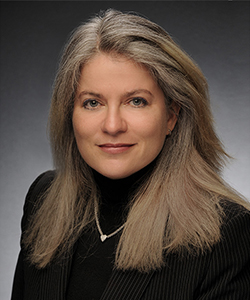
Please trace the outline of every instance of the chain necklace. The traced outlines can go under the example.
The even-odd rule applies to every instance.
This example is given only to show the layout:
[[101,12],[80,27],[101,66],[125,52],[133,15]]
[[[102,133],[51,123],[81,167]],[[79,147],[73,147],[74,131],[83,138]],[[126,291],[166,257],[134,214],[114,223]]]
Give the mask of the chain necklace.
[[100,225],[97,212],[97,208],[95,204],[95,219],[97,227],[98,230],[100,234],[100,238],[103,243],[107,238],[109,238],[113,236],[117,233],[124,228],[125,224],[125,223],[116,230],[110,234],[108,235],[107,235],[103,233],[101,228]]

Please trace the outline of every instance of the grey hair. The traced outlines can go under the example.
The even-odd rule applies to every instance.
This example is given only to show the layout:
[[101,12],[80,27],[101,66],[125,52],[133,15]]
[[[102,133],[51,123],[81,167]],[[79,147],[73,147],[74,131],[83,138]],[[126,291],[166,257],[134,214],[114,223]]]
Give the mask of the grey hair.
[[57,175],[45,196],[42,205],[33,218],[33,222],[24,239],[25,246],[31,248],[31,262],[43,268],[56,256],[60,257],[69,251],[86,226],[94,226],[94,202],[97,198],[97,191],[90,169],[81,156],[77,148],[72,126],[72,115],[75,96],[82,68],[92,58],[99,53],[124,56],[147,68],[164,93],[168,110],[174,103],[181,108],[177,123],[170,137],[166,139],[164,146],[157,160],[156,166],[147,182],[141,186],[130,202],[128,218],[116,251],[116,267],[122,269],[135,269],[146,272],[164,265],[164,253],[173,251],[178,252],[182,249],[195,252],[209,249],[219,240],[222,211],[219,202],[223,198],[247,205],[234,191],[224,183],[219,173],[224,161],[227,156],[214,130],[208,95],[207,83],[201,71],[189,57],[173,40],[165,30],[158,25],[138,15],[112,10],[108,10],[93,18],[75,30],[64,50],[55,82],[49,121],[51,145]]

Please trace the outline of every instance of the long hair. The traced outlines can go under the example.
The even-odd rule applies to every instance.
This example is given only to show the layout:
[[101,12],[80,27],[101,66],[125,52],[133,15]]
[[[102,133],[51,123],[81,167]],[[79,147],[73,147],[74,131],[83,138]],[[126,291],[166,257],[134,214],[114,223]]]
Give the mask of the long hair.
[[249,205],[240,196],[224,183],[220,175],[221,169],[227,156],[214,130],[208,95],[207,83],[200,69],[160,26],[138,15],[124,13],[113,10],[108,10],[93,18],[75,30],[64,50],[55,82],[49,121],[51,145],[56,171],[56,177],[44,196],[41,205],[24,237],[24,243],[30,250],[30,261],[42,269],[53,260],[68,253],[84,229],[94,226],[94,203],[97,199],[97,189],[90,169],[79,153],[72,128],[72,115],[75,96],[82,68],[97,53],[116,54],[125,56],[147,68],[164,93],[168,110],[173,102],[181,108],[177,123],[171,136],[167,138],[151,175],[130,200],[128,217],[116,251],[116,267],[123,270],[134,269],[144,272],[164,266],[164,256],[168,253],[185,251],[195,253],[209,250],[220,238],[220,228],[223,212],[221,205],[221,199],[229,199],[245,206]]

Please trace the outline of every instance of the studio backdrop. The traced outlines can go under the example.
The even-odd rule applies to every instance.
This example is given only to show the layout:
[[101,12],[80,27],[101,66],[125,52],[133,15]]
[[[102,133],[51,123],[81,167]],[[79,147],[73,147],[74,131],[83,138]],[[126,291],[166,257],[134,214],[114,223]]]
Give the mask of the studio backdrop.
[[217,133],[224,143],[226,151],[235,158],[224,171],[224,178],[236,189],[249,199],[250,195],[250,83],[249,39],[250,29],[250,19],[249,2],[221,1],[217,2],[201,1],[174,2],[168,1],[123,1],[41,2],[7,2],[1,2],[1,91],[0,126],[1,147],[0,151],[1,157],[0,242],[1,247],[0,266],[1,273],[0,284],[0,299],[9,299],[15,266],[19,250],[20,224],[25,195],[31,182],[42,172],[53,168],[46,128],[53,82],[63,46],[73,29],[101,10],[112,8],[124,11],[135,11],[161,25],[190,55],[198,64],[203,71],[209,83],[212,108],[214,114]]

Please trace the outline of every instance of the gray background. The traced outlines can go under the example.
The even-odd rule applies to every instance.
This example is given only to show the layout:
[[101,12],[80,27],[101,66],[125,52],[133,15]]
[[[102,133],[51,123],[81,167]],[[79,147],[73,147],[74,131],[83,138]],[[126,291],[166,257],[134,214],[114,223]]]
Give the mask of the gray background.
[[128,11],[137,11],[163,26],[200,66],[209,82],[211,99],[217,130],[228,152],[235,158],[225,170],[224,175],[227,181],[249,199],[250,157],[250,129],[250,88],[249,35],[250,31],[249,2],[164,2],[160,1],[132,2],[127,1],[111,2],[82,2],[1,2],[1,112],[0,116],[1,162],[0,239],[1,252],[0,261],[0,299],[9,299],[15,265],[19,249],[20,223],[25,195],[30,184],[41,172],[52,168],[52,164],[46,130],[46,126],[53,81],[62,48],[70,32],[82,22],[101,9],[105,9],[111,7]]

